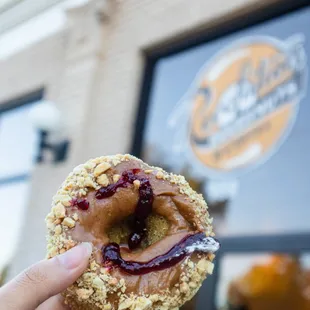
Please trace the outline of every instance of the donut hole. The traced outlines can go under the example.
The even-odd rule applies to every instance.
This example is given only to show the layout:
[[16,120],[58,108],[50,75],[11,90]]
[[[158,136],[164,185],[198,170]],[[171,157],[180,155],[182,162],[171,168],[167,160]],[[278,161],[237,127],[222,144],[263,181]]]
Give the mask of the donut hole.
[[[163,217],[159,215],[155,214],[151,214],[146,221],[147,231],[147,235],[142,242],[138,249],[144,249],[156,242],[163,239],[166,235],[169,228],[169,224],[167,220]],[[108,231],[108,235],[110,242],[114,242],[118,244],[127,244],[129,236],[132,231],[130,227],[133,220],[132,215],[121,222],[116,224]]]
[[167,220],[162,216],[155,214],[151,214],[147,219],[146,223],[148,234],[146,239],[145,242],[147,242],[147,246],[149,246],[158,241],[163,239],[167,234],[169,228],[169,224]]
[[123,221],[112,226],[108,231],[108,236],[110,240],[110,242],[114,242],[118,244],[126,244],[131,231],[130,228],[130,218],[123,220]]

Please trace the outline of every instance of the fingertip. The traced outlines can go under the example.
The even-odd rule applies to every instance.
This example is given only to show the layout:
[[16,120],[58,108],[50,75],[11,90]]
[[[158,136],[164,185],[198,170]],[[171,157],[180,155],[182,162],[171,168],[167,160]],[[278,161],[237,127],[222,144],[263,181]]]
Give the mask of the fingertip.
[[86,243],[82,243],[77,246],[69,250],[63,254],[57,256],[49,260],[44,260],[30,267],[1,289],[3,294],[5,294],[6,299],[0,297],[0,309],[8,309],[8,307],[4,308],[2,305],[12,304],[12,309],[35,309],[43,302],[49,298],[63,291],[70,285],[82,274],[89,264],[89,260],[92,250],[92,244]]
[[84,248],[86,252],[86,256],[89,258],[91,256],[92,250],[93,248],[92,243],[88,242],[84,242],[79,245]]
[[75,247],[60,255],[57,258],[61,265],[62,265],[67,269],[71,270],[76,268],[87,261],[88,261],[89,258],[92,252],[92,245],[91,243],[83,242]]

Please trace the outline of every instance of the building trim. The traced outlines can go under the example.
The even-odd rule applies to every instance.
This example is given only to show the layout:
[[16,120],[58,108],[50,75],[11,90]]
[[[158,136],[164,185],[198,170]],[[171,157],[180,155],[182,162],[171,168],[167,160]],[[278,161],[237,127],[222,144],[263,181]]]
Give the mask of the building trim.
[[40,88],[28,93],[6,101],[0,102],[0,114],[8,111],[9,110],[19,107],[26,104],[32,103],[41,99],[44,97],[44,88]]
[[0,10],[0,34],[18,25],[43,12],[49,8],[55,5],[64,1],[65,0],[56,0],[40,1],[36,1],[35,6],[32,0],[24,0],[22,1],[14,1],[14,3],[7,4],[9,5]]
[[30,174],[20,174],[22,175],[18,175],[4,178],[0,178],[0,186],[7,185],[13,183],[17,183],[28,180],[30,178]]

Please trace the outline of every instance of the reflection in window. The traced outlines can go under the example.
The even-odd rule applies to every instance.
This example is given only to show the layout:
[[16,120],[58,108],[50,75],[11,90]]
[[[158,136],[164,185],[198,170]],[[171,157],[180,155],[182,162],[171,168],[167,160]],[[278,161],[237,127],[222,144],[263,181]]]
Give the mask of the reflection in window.
[[[278,18],[188,49],[160,59],[156,62],[146,121],[146,127],[143,139],[143,159],[148,163],[159,166],[176,173],[183,174],[195,190],[203,194],[207,200],[210,212],[214,219],[215,232],[219,237],[230,236],[273,234],[308,232],[310,213],[309,202],[310,198],[309,187],[310,127],[309,119],[310,107],[308,103],[310,99],[309,91],[299,104],[299,110],[291,131],[279,145],[273,155],[259,165],[251,168],[236,177],[230,174],[215,175],[206,163],[201,163],[192,149],[189,126],[195,107],[192,100],[186,96],[194,86],[196,75],[206,63],[221,51],[242,39],[264,36],[285,42],[288,37],[296,38],[295,34],[302,34],[304,41],[304,48],[307,59],[310,59],[310,31],[304,27],[310,17],[310,7],[282,16]],[[251,90],[244,84],[242,89],[232,89],[225,98],[227,105],[231,103],[231,97],[240,104],[239,96],[241,92],[246,100],[242,102],[243,108],[252,106]],[[201,129],[207,128],[212,122],[212,117],[206,118],[201,123]],[[207,115],[207,105],[201,104],[206,110],[202,110],[202,114]],[[310,79],[305,85],[306,89],[310,90]],[[205,92],[207,85],[201,85],[201,90]],[[201,93],[195,98],[199,102]],[[231,121],[226,114],[226,122]],[[266,135],[264,139],[269,140],[270,136]],[[220,123],[225,123],[223,118]],[[205,98],[209,95],[204,93]],[[202,101],[207,104],[208,100]]]
[[0,208],[1,212],[0,223],[0,244],[1,248],[0,263],[0,277],[3,270],[7,265],[14,253],[22,225],[30,183],[29,177],[37,150],[38,140],[37,132],[33,127],[28,116],[29,110],[36,104],[41,104],[38,101],[37,103],[29,104],[7,111],[0,113],[0,193],[1,199]]
[[310,310],[310,253],[303,253],[299,256],[287,254],[269,254],[253,255],[249,254],[239,255],[226,255],[222,260],[221,265],[220,276],[217,288],[217,296],[216,301],[218,310],[273,310],[277,309],[286,310]]
[[38,134],[27,116],[29,111],[34,105],[27,105],[16,109],[11,110],[0,115],[0,179],[16,176],[20,176],[29,173],[32,167],[33,161],[35,154],[38,141]]

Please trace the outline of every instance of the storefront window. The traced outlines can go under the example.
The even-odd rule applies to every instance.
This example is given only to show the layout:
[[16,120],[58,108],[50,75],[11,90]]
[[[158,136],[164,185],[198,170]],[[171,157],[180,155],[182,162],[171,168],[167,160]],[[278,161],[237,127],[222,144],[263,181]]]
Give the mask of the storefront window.
[[30,172],[33,163],[33,159],[36,152],[36,147],[38,144],[38,136],[36,131],[28,117],[29,110],[35,105],[40,103],[34,103],[10,110],[1,114],[0,115],[0,179],[19,176],[26,175]]
[[39,101],[34,103],[25,105],[0,113],[0,190],[1,202],[0,207],[1,211],[0,224],[0,242],[1,246],[0,265],[0,274],[7,265],[14,252],[19,237],[28,196],[28,192],[30,184],[30,176],[38,145],[38,136],[36,131],[28,117],[29,110],[35,105],[41,104]]
[[239,310],[243,309],[260,310],[272,310],[276,309],[287,310],[295,309],[302,310],[306,310],[310,308],[310,252],[303,252],[298,255],[286,253],[279,254],[275,253],[241,254],[229,254],[224,256],[221,261],[221,269],[217,286],[216,303],[216,309],[221,310]]
[[309,206],[310,142],[309,103],[310,99],[308,74],[310,54],[310,31],[306,26],[310,18],[310,8],[307,7],[235,33],[177,53],[160,59],[156,62],[149,103],[143,142],[143,159],[151,164],[162,166],[168,170],[183,174],[197,191],[202,192],[208,202],[211,214],[214,218],[215,228],[218,236],[236,236],[309,232],[310,210]]

